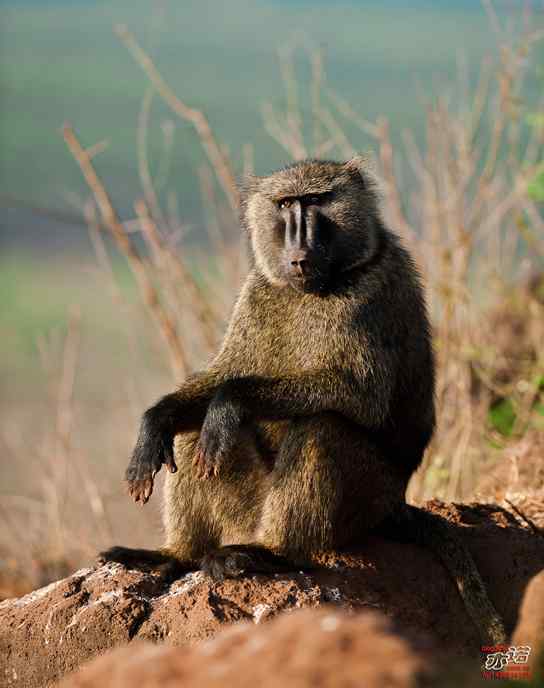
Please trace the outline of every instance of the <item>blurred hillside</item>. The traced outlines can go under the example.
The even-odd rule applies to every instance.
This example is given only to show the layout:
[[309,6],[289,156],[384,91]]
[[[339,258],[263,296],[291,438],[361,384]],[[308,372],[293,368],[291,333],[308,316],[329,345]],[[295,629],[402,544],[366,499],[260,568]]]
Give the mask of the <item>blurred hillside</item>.
[[[261,106],[266,102],[281,108],[284,98],[277,48],[296,45],[300,56],[305,43],[322,51],[328,81],[360,114],[372,120],[384,113],[390,120],[394,141],[406,127],[422,136],[421,98],[438,90],[445,77],[454,75],[457,61],[464,57],[472,67],[493,48],[494,36],[479,0],[429,2],[424,0],[407,3],[401,0],[320,2],[267,0],[235,0],[225,3],[209,0],[185,3],[151,0],[82,1],[64,0],[3,0],[0,4],[0,108],[0,246],[5,250],[23,246],[54,251],[86,247],[86,229],[22,208],[60,209],[78,215],[80,200],[89,196],[58,131],[64,121],[69,121],[80,131],[87,146],[106,139],[110,145],[97,159],[97,166],[122,213],[132,215],[131,204],[139,192],[136,138],[138,116],[148,84],[113,31],[115,24],[126,23],[155,61],[173,89],[191,105],[204,110],[219,138],[229,149],[238,172],[242,169],[243,147],[251,141],[256,170],[263,172],[283,163],[287,159],[262,126]],[[179,122],[157,97],[150,105],[148,147],[153,173],[169,168],[161,194],[174,193],[180,216],[191,223],[190,238],[200,240],[201,196],[195,171],[202,162],[202,154],[189,125]],[[346,122],[346,132],[357,147],[366,151],[373,143]],[[308,66],[303,58],[298,61],[300,82],[308,82]],[[300,106],[303,116],[311,106],[308,93]],[[170,160],[164,158],[165,138],[172,143]],[[469,80],[475,76],[467,66]]]

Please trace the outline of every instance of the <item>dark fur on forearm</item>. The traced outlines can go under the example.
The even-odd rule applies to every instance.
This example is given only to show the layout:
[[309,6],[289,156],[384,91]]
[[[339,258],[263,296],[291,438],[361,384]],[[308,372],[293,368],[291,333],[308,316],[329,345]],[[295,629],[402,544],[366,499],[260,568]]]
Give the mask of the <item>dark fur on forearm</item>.
[[151,480],[165,463],[171,472],[175,472],[176,468],[173,451],[174,436],[181,432],[199,429],[203,422],[210,402],[221,384],[216,374],[210,370],[191,375],[176,392],[166,395],[144,413],[141,423],[138,438],[124,477],[128,482]]
[[233,404],[243,409],[244,420],[281,420],[328,411],[337,412],[367,428],[380,427],[388,415],[388,400],[383,389],[373,389],[369,383],[365,394],[365,385],[355,379],[351,371],[333,370],[274,378],[251,376],[237,378],[227,381],[221,385],[211,402],[212,408],[227,404]]

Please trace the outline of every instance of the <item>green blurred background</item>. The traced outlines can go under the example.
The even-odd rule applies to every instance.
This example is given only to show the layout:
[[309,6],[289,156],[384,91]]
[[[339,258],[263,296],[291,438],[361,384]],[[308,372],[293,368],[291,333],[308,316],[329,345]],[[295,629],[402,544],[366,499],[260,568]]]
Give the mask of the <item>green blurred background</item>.
[[[2,364],[0,382],[10,379],[17,390],[34,365],[29,358],[36,353],[36,338],[54,327],[63,327],[70,303],[83,304],[83,319],[92,331],[103,330],[106,341],[118,323],[106,314],[112,311],[111,300],[92,274],[93,259],[85,224],[68,221],[78,214],[89,193],[59,131],[65,121],[71,122],[86,146],[106,139],[109,147],[94,160],[123,218],[133,216],[132,202],[142,193],[137,169],[137,121],[148,82],[114,32],[115,24],[126,24],[153,58],[173,89],[189,104],[205,111],[220,140],[229,148],[238,172],[242,170],[243,146],[251,142],[256,172],[263,172],[282,164],[288,157],[264,130],[260,108],[266,101],[281,109],[285,98],[277,50],[288,45],[309,44],[323,55],[327,82],[365,118],[389,117],[394,141],[399,141],[404,128],[423,134],[423,99],[443,90],[445,79],[455,77],[458,63],[466,62],[470,80],[483,55],[496,49],[492,29],[479,0],[363,1],[245,0],[181,2],[162,0],[0,0],[1,99],[0,138],[0,263]],[[151,109],[148,145],[152,175],[162,168],[165,130],[173,140],[168,179],[161,196],[175,197],[188,242],[200,242],[206,231],[197,172],[205,157],[190,125],[177,119],[156,96]],[[304,84],[309,81],[309,63],[300,49],[295,53],[298,77],[303,85],[302,114],[310,108],[309,94],[304,98]],[[365,152],[373,142],[347,121],[341,122],[354,145]],[[498,14],[509,12],[507,2],[494,4]]]
[[[365,118],[387,115],[397,138],[402,128],[418,129],[422,97],[442,88],[445,77],[455,75],[456,60],[463,57],[474,67],[493,44],[493,34],[479,0],[405,2],[401,0],[320,2],[275,0],[245,0],[182,2],[151,0],[76,0],[0,1],[1,51],[1,156],[0,160],[2,243],[4,248],[32,243],[59,249],[57,231],[66,243],[77,238],[54,224],[46,231],[34,231],[27,212],[12,210],[19,205],[69,209],[75,194],[87,194],[58,130],[68,120],[87,144],[109,140],[108,150],[97,158],[97,165],[121,210],[126,213],[137,195],[136,132],[138,113],[148,83],[113,31],[115,24],[125,23],[153,57],[172,87],[186,102],[205,111],[220,139],[228,146],[236,163],[241,163],[243,144],[253,143],[257,171],[266,171],[284,162],[286,156],[264,131],[260,110],[265,101],[280,107],[284,98],[277,56],[280,47],[306,39],[322,51],[329,83]],[[153,105],[149,148],[155,166],[160,156],[164,125],[174,124],[174,149],[169,186],[177,193],[181,216],[197,225],[200,218],[200,197],[193,173],[202,157],[190,125],[178,121],[157,98]],[[355,143],[365,150],[371,143],[360,134],[351,130]],[[309,70],[301,58],[298,73],[303,82]]]

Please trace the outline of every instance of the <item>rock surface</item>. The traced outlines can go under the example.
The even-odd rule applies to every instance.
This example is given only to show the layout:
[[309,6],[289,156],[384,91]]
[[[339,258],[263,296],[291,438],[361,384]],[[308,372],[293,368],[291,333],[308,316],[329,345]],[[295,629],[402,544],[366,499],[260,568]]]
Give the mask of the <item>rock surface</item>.
[[[191,573],[169,585],[151,573],[128,570],[117,564],[78,571],[70,577],[21,598],[0,603],[0,686],[48,686],[92,657],[136,639],[166,642],[170,645],[192,644],[215,636],[226,623],[250,621],[252,627],[289,609],[318,607],[324,603],[335,604],[344,611],[374,609],[388,615],[406,638],[428,636],[440,653],[478,656],[479,638],[448,575],[433,554],[419,547],[368,537],[358,552],[324,555],[321,567],[310,572],[247,577],[215,584],[201,572]],[[516,623],[520,602],[528,582],[544,568],[544,539],[502,508],[488,505],[445,505],[435,501],[426,507],[446,517],[472,552],[493,601],[511,633]],[[158,648],[144,652],[163,652]]]
[[99,659],[64,682],[61,688],[172,688],[176,687],[195,688],[234,686],[241,688],[304,687],[337,688],[341,686],[364,686],[368,688],[407,688],[431,673],[424,649],[397,634],[386,617],[376,612],[365,612],[355,615],[324,608],[320,610],[300,610],[257,628],[248,623],[238,624],[194,648],[183,648],[147,643],[117,650]]

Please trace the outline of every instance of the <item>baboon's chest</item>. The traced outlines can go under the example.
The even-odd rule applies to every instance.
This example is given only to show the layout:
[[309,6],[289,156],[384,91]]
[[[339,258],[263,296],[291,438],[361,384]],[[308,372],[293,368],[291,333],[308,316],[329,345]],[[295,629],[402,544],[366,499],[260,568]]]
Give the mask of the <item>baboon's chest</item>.
[[309,296],[290,303],[282,300],[267,304],[267,308],[256,310],[250,319],[247,334],[247,350],[256,373],[267,375],[277,375],[323,368],[334,357],[339,345],[347,335],[349,327],[346,314],[339,304]]

